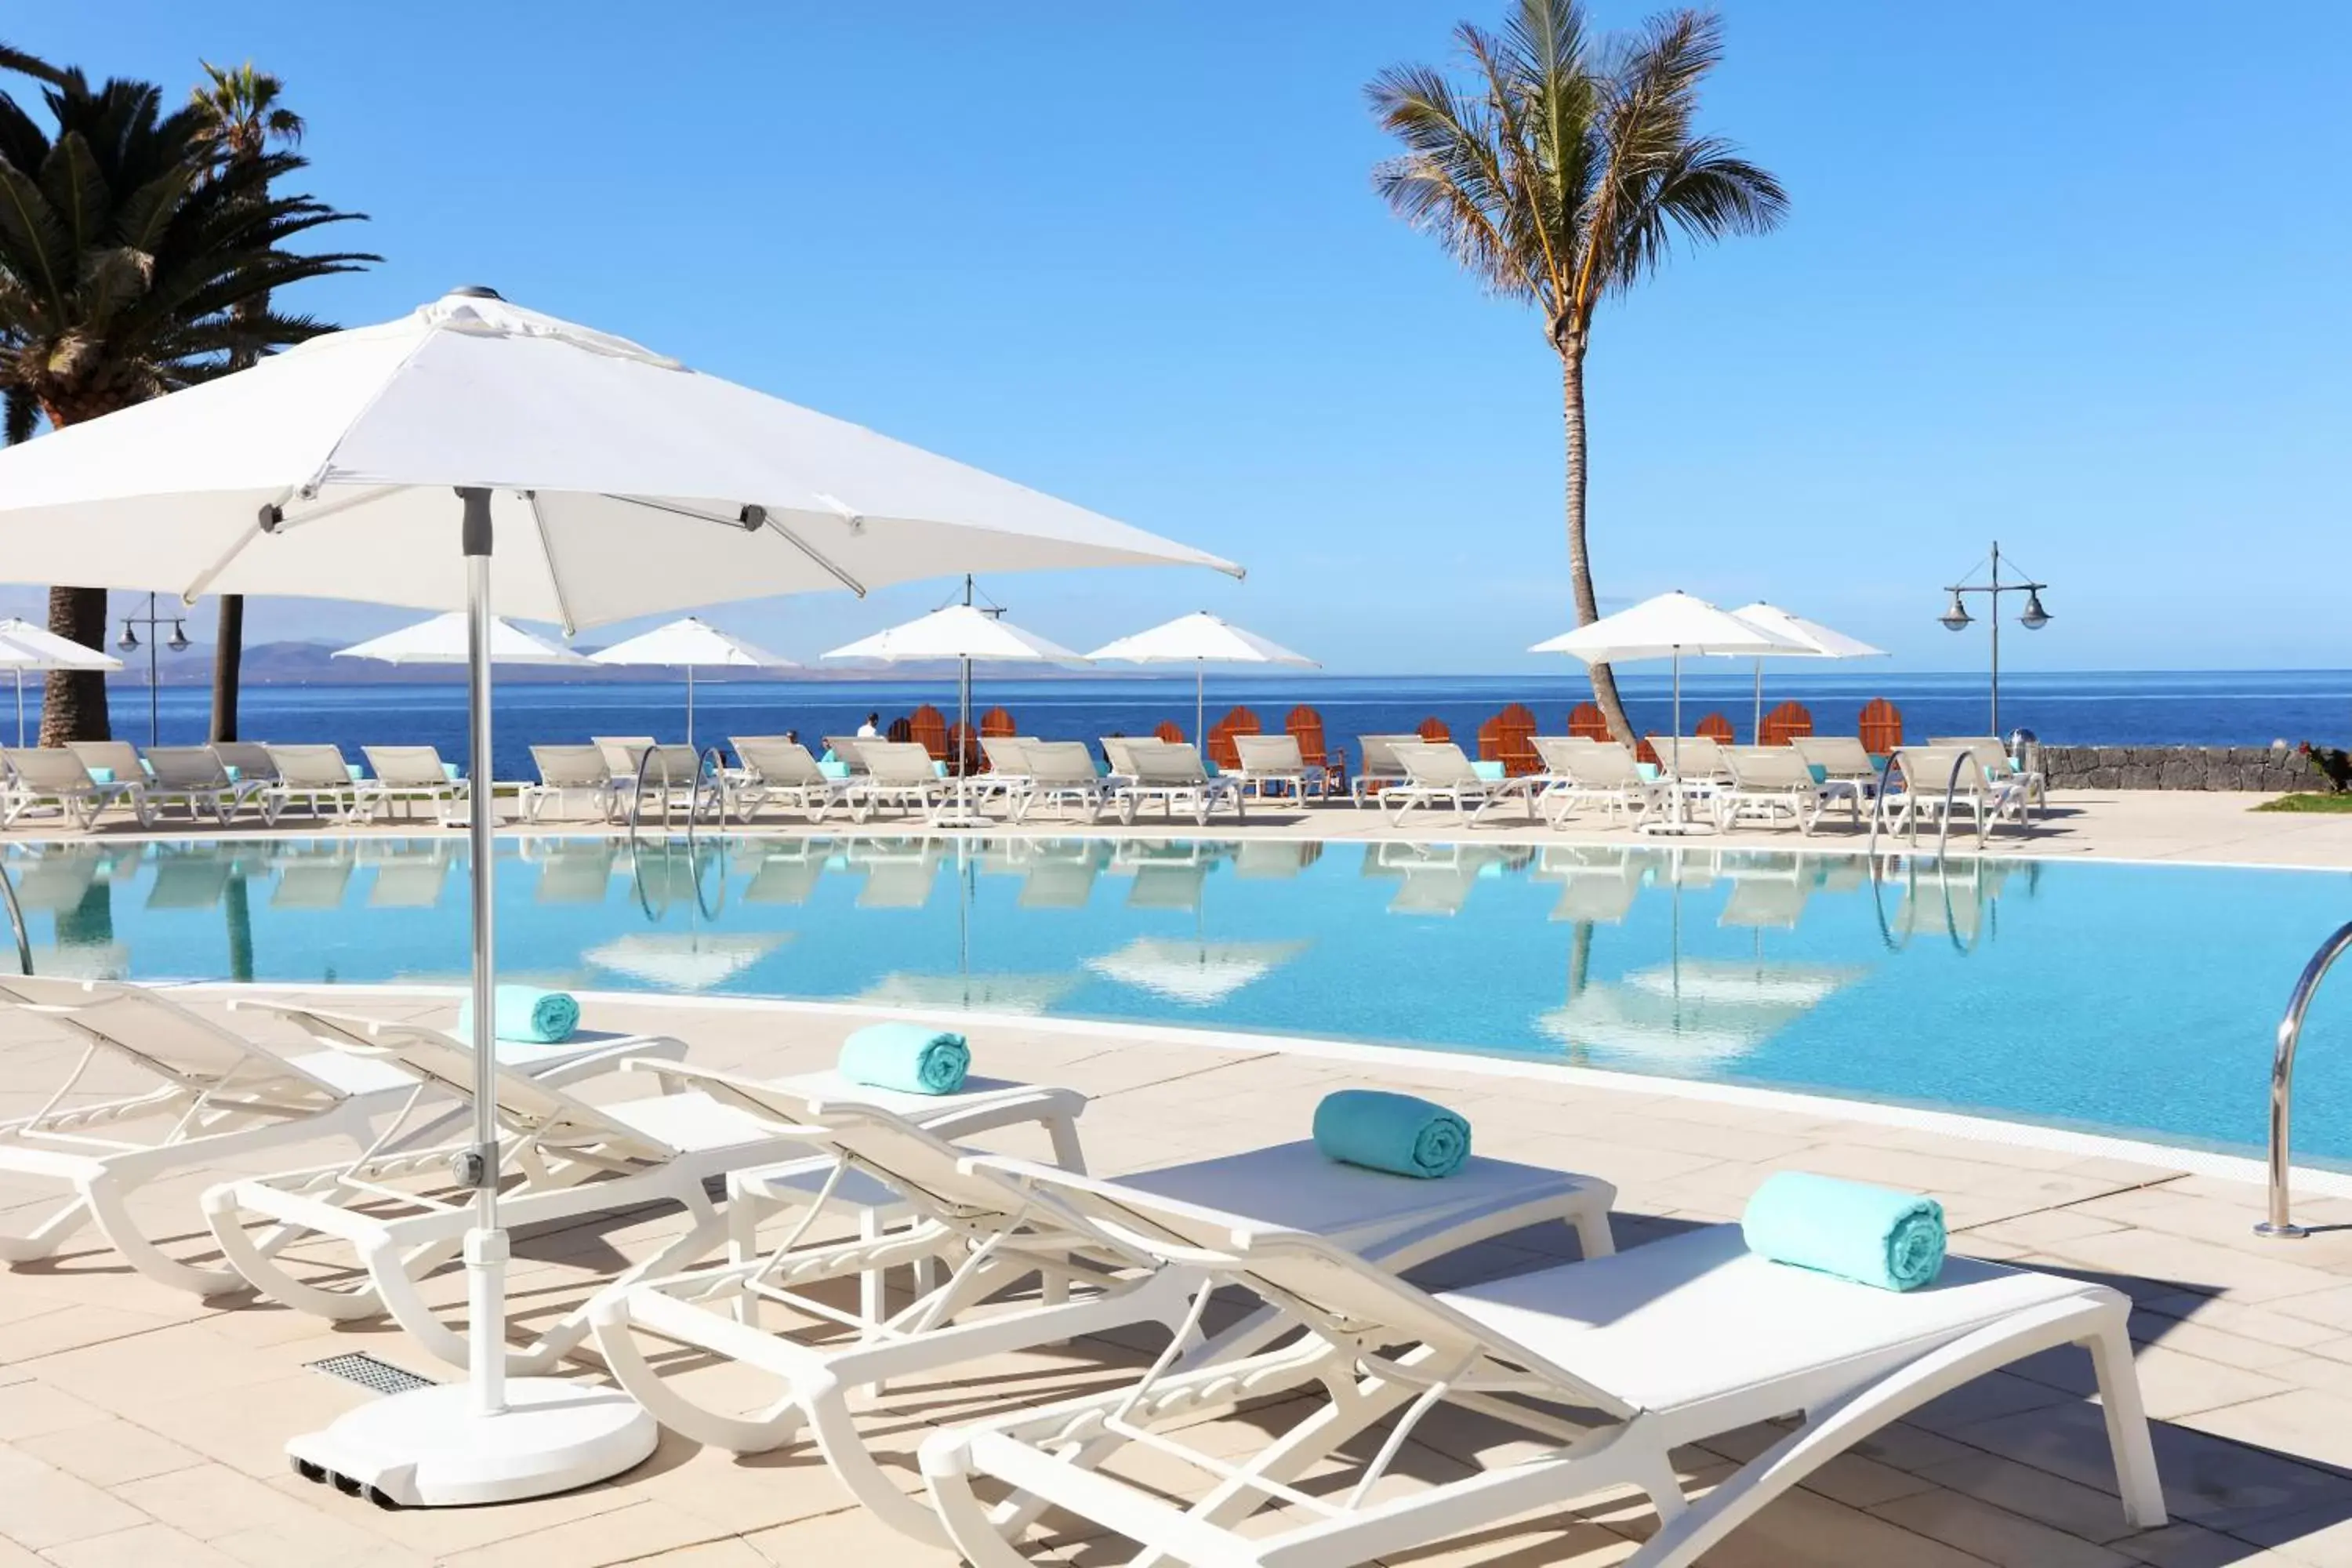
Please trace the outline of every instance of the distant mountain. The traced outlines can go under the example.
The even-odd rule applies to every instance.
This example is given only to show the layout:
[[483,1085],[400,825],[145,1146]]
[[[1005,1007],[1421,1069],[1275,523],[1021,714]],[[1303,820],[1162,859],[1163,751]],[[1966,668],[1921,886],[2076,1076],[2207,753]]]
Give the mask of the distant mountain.
[[[333,658],[333,644],[306,641],[279,641],[249,646],[243,654],[242,679],[247,686],[461,684],[466,678],[463,666],[394,665],[369,659]],[[698,669],[698,683],[793,680],[848,683],[949,679],[960,668],[951,661],[856,668],[827,666],[771,671],[753,668]],[[600,666],[590,668],[499,666],[498,683],[655,683],[682,679],[681,670],[656,667]],[[1133,678],[1146,671],[1129,668],[1066,668],[1050,665],[982,662],[974,664],[974,677],[992,682],[1044,678],[1065,679],[1092,675]],[[169,687],[209,685],[213,662],[212,646],[194,643],[182,652],[159,651],[158,683]],[[142,647],[123,657],[125,668],[111,679],[124,686],[142,689],[147,681],[147,651]]]

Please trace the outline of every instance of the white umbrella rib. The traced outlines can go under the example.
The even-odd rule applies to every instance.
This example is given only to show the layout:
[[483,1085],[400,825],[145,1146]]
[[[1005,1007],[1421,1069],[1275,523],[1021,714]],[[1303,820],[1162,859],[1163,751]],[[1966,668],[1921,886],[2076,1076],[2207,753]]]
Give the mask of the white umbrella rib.
[[541,558],[546,566],[551,590],[557,603],[564,633],[567,638],[576,634],[577,628],[556,557],[554,541],[547,526],[536,489],[523,492],[541,545]]
[[183,605],[194,605],[217,577],[230,566],[261,536],[278,533],[373,502],[396,493],[402,487],[380,486],[338,497],[292,518],[286,514],[285,504],[301,492],[289,492],[277,502],[261,507],[254,522],[230,544],[219,558],[179,592]]

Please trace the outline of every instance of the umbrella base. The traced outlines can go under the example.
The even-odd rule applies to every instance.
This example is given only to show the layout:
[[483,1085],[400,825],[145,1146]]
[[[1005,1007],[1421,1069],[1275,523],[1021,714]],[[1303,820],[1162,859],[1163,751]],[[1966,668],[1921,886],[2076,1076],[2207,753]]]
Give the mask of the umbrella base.
[[394,1394],[347,1413],[324,1430],[290,1440],[286,1450],[298,1473],[385,1507],[453,1507],[514,1501],[585,1487],[634,1468],[653,1453],[660,1434],[657,1423],[626,1394],[559,1378],[524,1378],[506,1384],[507,1410],[487,1416],[473,1409],[473,1391],[465,1384],[446,1384]]

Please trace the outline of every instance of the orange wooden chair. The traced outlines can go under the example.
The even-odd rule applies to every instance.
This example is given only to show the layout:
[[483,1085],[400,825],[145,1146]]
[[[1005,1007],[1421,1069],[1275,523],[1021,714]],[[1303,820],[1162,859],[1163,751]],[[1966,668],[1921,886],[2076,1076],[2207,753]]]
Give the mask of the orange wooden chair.
[[927,703],[917,709],[908,720],[908,739],[922,745],[935,762],[947,760],[949,754],[947,721],[938,709]]
[[1794,739],[1812,736],[1814,722],[1808,710],[1791,700],[1781,703],[1766,714],[1761,724],[1758,743],[1769,747],[1788,745]]
[[1606,742],[1614,739],[1605,718],[1596,703],[1583,702],[1571,709],[1568,718],[1568,734],[1573,737]]
[[1015,720],[1008,710],[1000,706],[991,709],[982,716],[979,725],[979,735],[987,738],[1012,738],[1018,734]]
[[1170,743],[1182,743],[1188,739],[1181,726],[1173,721],[1162,721],[1155,727],[1154,737],[1160,741]]
[[904,743],[911,742],[915,737],[911,721],[904,716],[891,721],[885,731],[885,738],[894,742]]
[[946,748],[951,771],[967,775],[980,772],[982,765],[982,755],[978,742],[981,731],[971,731],[959,720],[948,727]]
[[1417,732],[1423,741],[1433,744],[1450,743],[1452,738],[1449,727],[1442,721],[1433,716],[1423,721],[1418,728]]
[[1297,742],[1302,760],[1310,767],[1323,770],[1326,794],[1342,791],[1348,786],[1345,756],[1333,754],[1328,746],[1324,721],[1318,710],[1303,704],[1293,709],[1285,718],[1285,730]]
[[1209,735],[1210,760],[1220,769],[1236,769],[1240,765],[1237,749],[1232,742],[1235,734],[1256,735],[1263,733],[1261,721],[1255,712],[1245,708],[1237,706],[1230,710],[1211,728]]
[[1477,738],[1480,760],[1502,762],[1507,776],[1518,777],[1541,772],[1541,762],[1531,742],[1538,725],[1534,714],[1526,706],[1513,702],[1481,725]]
[[1711,712],[1699,721],[1694,732],[1698,736],[1711,739],[1725,746],[1736,744],[1736,732],[1730,721],[1720,712]]
[[1874,700],[1862,709],[1858,717],[1857,732],[1865,751],[1877,755],[1883,755],[1900,748],[1903,743],[1903,729],[1900,710],[1885,698]]

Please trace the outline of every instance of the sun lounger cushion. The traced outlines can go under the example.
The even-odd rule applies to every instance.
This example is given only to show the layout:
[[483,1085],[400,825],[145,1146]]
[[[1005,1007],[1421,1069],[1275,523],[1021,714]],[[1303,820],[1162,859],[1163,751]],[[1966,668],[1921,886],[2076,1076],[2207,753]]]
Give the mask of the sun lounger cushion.
[[933,1095],[953,1094],[962,1086],[970,1065],[970,1050],[963,1036],[902,1022],[866,1026],[854,1032],[844,1044],[836,1067],[849,1081],[866,1086]]
[[1471,1153],[1471,1129],[1465,1119],[1446,1108],[1415,1097],[1384,1091],[1348,1089],[1329,1093],[1318,1103],[1313,1121],[1312,1140],[1328,1159],[1418,1178],[1443,1178],[1459,1171]]
[[1942,1269],[1946,1252],[1946,1224],[1940,1205],[1927,1196],[1801,1172],[1780,1172],[1769,1178],[1751,1197],[1742,1215],[1742,1235],[1749,1250],[1770,1259],[1889,1290],[1906,1291],[1933,1283]]
[[110,784],[114,782],[114,773],[110,767],[90,767],[86,770],[92,780],[100,784]]
[[1480,779],[1489,782],[1502,782],[1507,776],[1505,765],[1501,761],[1482,759],[1472,761],[1473,770]]
[[[556,1044],[569,1039],[578,1027],[581,1006],[569,993],[544,990],[522,984],[500,984],[494,988],[493,1037],[498,1039],[521,1043]],[[472,1002],[469,996],[461,1005],[457,1031],[460,1039],[470,1039],[472,1033]]]

